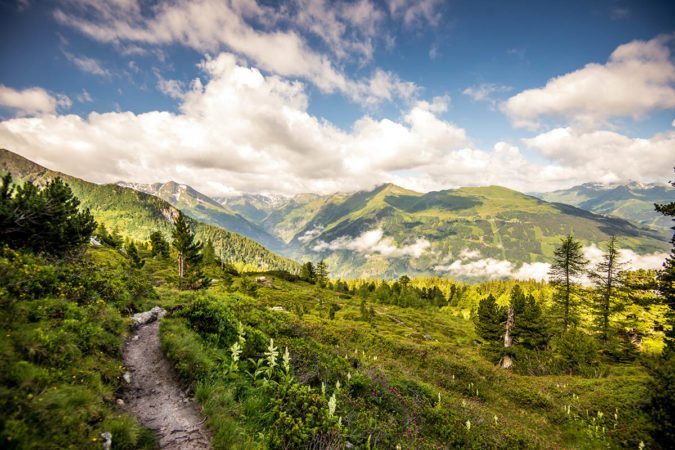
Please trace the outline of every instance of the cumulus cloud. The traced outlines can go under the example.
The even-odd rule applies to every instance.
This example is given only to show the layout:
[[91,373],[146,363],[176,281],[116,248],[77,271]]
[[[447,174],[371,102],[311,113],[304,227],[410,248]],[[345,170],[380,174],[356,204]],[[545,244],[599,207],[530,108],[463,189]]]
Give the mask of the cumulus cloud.
[[566,119],[577,125],[588,127],[603,123],[614,117],[631,117],[639,120],[651,111],[675,108],[675,65],[670,54],[669,45],[673,39],[673,35],[665,35],[646,41],[636,40],[616,48],[605,64],[590,63],[578,70],[549,80],[544,87],[525,90],[510,98],[500,106],[516,126],[534,128],[540,126],[542,117],[557,117]]
[[61,94],[52,95],[45,90],[37,87],[21,90],[17,90],[0,84],[0,107],[6,107],[17,111],[20,116],[53,113],[58,109],[67,109],[72,106],[72,102],[69,97]]
[[657,134],[650,138],[631,138],[612,131],[594,131],[584,132],[568,127],[555,129],[522,141],[529,147],[534,149],[547,158],[576,171],[584,178],[608,183],[644,179],[665,179],[672,173],[673,157],[675,146],[675,132],[669,131]]
[[259,70],[240,64],[233,55],[224,53],[200,64],[207,82],[196,78],[183,93],[178,114],[156,111],[139,114],[128,112],[93,113],[85,118],[72,115],[38,119],[15,119],[0,123],[0,143],[30,158],[37,158],[52,168],[98,182],[112,182],[122,179],[151,183],[159,179],[174,179],[192,185],[211,195],[227,192],[258,192],[271,191],[290,194],[301,192],[331,192],[367,188],[388,180],[390,172],[435,164],[441,157],[470,144],[464,130],[439,118],[432,110],[440,110],[440,100],[432,101],[431,105],[412,105],[401,122],[364,116],[347,132],[307,113],[308,99],[303,83],[274,76],[264,76]]
[[[615,137],[618,143],[613,148],[622,149],[624,144],[633,145],[628,153],[616,153],[638,158],[622,169],[610,152],[585,163],[572,160],[565,147],[579,145],[575,140],[556,145],[543,137],[526,141],[527,145],[547,154],[552,163],[530,162],[516,146],[501,141],[488,151],[475,148],[464,129],[440,117],[450,101],[448,96],[410,104],[399,120],[377,119],[365,114],[346,131],[308,112],[309,98],[304,84],[277,76],[265,76],[258,70],[241,63],[233,54],[223,53],[200,63],[202,74],[187,85],[175,86],[174,95],[180,94],[178,113],[155,111],[138,114],[126,112],[92,113],[85,118],[72,115],[28,119],[20,118],[0,122],[0,145],[61,171],[96,182],[114,182],[121,179],[144,183],[170,179],[191,185],[209,195],[231,194],[235,192],[322,193],[368,189],[384,182],[392,182],[421,191],[437,190],[460,185],[502,185],[523,191],[557,189],[590,179],[601,179],[603,164],[623,176],[638,180],[661,170],[666,178],[671,163],[661,164],[672,152],[672,138],[667,134],[644,140]],[[23,113],[51,113],[68,103],[41,90],[37,95],[25,96]],[[597,142],[590,140],[578,158],[592,158]],[[17,99],[3,94],[4,105],[17,104]]]
[[343,236],[328,243],[320,240],[312,249],[317,252],[328,251],[348,250],[367,255],[379,254],[385,257],[408,257],[412,259],[416,259],[420,257],[431,247],[431,243],[427,239],[421,238],[417,238],[413,243],[402,246],[397,246],[395,242],[390,238],[385,236],[381,227],[373,230],[367,231],[354,238]]
[[394,74],[376,69],[369,78],[353,80],[331,61],[328,55],[317,51],[310,46],[303,33],[318,35],[329,47],[332,54],[341,57],[352,55],[369,60],[373,52],[372,40],[376,35],[382,12],[370,1],[362,0],[335,6],[323,1],[296,0],[289,6],[272,7],[252,2],[227,2],[212,0],[162,2],[143,11],[137,1],[111,2],[93,2],[85,0],[76,0],[70,3],[74,8],[58,8],[53,15],[57,20],[100,42],[110,43],[120,48],[129,48],[129,44],[165,45],[175,43],[189,47],[201,52],[216,52],[225,48],[245,57],[263,70],[289,78],[301,78],[309,81],[326,93],[341,92],[354,101],[368,105],[394,97],[407,99],[418,90],[412,83],[399,80]]

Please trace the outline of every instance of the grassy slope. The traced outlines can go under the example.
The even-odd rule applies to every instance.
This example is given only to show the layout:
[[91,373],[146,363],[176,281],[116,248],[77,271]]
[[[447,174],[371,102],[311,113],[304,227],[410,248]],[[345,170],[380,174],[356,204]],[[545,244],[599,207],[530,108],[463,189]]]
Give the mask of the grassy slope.
[[[288,345],[297,379],[318,389],[323,381],[330,388],[339,380],[347,393],[339,397],[338,410],[347,428],[347,440],[359,447],[365,446],[369,437],[374,448],[393,448],[398,442],[405,448],[445,448],[449,447],[482,448],[573,448],[636,447],[641,440],[649,444],[648,421],[640,409],[646,397],[647,374],[638,366],[614,366],[606,378],[590,379],[572,376],[521,377],[496,368],[478,354],[473,323],[449,306],[441,309],[408,309],[374,304],[376,316],[372,324],[360,319],[359,302],[302,282],[289,282],[274,278],[274,286],[259,289],[259,299],[228,293],[216,285],[208,291],[214,301],[231,306],[244,324],[274,338],[280,349]],[[256,414],[264,414],[242,398],[238,399],[225,381],[215,381],[206,372],[202,378],[199,392],[217,436],[216,448],[254,448],[256,443],[249,438],[259,432]],[[163,328],[163,339],[169,353],[214,355],[219,349],[225,359],[227,343],[215,347],[182,325],[180,319],[169,319]],[[166,291],[162,295],[169,304],[184,303],[189,300]],[[330,303],[341,306],[333,321],[327,317]],[[600,410],[603,414],[604,435],[594,427]],[[177,360],[187,378],[193,378],[189,363]],[[282,306],[287,312],[271,312],[273,306]],[[295,312],[299,308],[306,310],[301,319]],[[466,430],[466,421],[471,421],[471,431]],[[436,403],[440,392],[441,407]],[[203,367],[196,356],[197,366]]]
[[[393,185],[384,185],[370,192],[362,192],[346,197],[330,198],[324,202],[309,221],[296,223],[300,226],[292,243],[303,246],[307,253],[320,241],[330,242],[340,238],[353,238],[366,231],[379,228],[399,246],[412,244],[421,237],[431,242],[431,249],[418,259],[402,258],[387,258],[377,255],[366,257],[351,251],[325,252],[315,257],[326,257],[338,276],[396,276],[404,272],[428,274],[448,255],[456,256],[465,248],[480,250],[482,256],[518,262],[550,261],[555,246],[563,235],[572,232],[585,244],[604,242],[613,234],[619,238],[622,246],[643,253],[665,251],[668,245],[665,236],[656,232],[639,228],[624,220],[599,216],[571,206],[546,202],[505,188],[496,186],[459,189],[421,194],[408,191]],[[300,237],[317,228],[322,231],[313,240],[301,242]]]
[[[90,209],[98,222],[104,224],[111,230],[118,228],[122,234],[136,240],[145,241],[151,232],[159,230],[169,237],[172,219],[177,213],[176,208],[156,197],[127,188],[114,185],[99,185],[49,170],[7,150],[0,149],[0,172],[10,171],[16,180],[23,181],[29,180],[38,183],[43,183],[59,175],[69,184],[74,193],[81,201],[82,206]],[[200,240],[212,239],[217,254],[229,260],[240,261],[263,268],[296,270],[297,266],[295,262],[275,254],[253,240],[214,226],[195,221],[195,232]]]
[[567,189],[540,194],[541,198],[548,201],[564,203],[582,208],[600,214],[609,215],[632,221],[639,224],[659,230],[669,230],[672,224],[668,218],[654,211],[654,203],[666,203],[675,200],[675,190],[665,186],[653,186],[645,188],[631,184],[612,188],[600,187],[590,184],[586,184]]

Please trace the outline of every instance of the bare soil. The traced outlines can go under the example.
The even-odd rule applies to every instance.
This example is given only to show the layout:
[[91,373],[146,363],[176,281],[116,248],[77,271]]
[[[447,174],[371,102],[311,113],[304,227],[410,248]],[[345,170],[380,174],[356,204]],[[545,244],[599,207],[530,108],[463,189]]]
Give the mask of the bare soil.
[[210,448],[210,434],[205,425],[205,418],[201,416],[199,408],[182,387],[172,367],[162,353],[159,338],[159,319],[139,327],[125,345],[124,354],[124,362],[131,375],[131,380],[124,399],[127,408],[145,426],[156,431],[161,449],[201,450]]

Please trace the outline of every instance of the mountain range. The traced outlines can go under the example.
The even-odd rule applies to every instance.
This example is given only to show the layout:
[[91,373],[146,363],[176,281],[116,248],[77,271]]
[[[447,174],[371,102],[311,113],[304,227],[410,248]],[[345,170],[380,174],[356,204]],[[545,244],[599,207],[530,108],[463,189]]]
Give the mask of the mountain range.
[[673,225],[671,219],[655,211],[654,204],[672,202],[675,198],[675,188],[665,184],[629,182],[625,184],[613,184],[587,183],[567,189],[545,193],[533,194],[547,201],[565,203],[599,214],[609,215],[625,219],[647,227],[664,230],[669,230]]
[[[335,277],[396,277],[404,274],[449,276],[462,279],[537,275],[552,260],[554,248],[565,234],[572,233],[586,245],[598,245],[614,234],[622,247],[643,254],[667,251],[669,234],[657,219],[644,219],[652,229],[619,217],[606,215],[613,205],[622,205],[621,212],[639,211],[647,218],[646,204],[653,201],[672,201],[675,190],[664,187],[640,187],[636,185],[604,189],[594,184],[539,196],[545,198],[575,201],[586,208],[597,207],[599,214],[572,205],[549,201],[498,186],[475,187],[420,193],[387,183],[369,191],[326,195],[304,194],[288,197],[272,194],[249,194],[232,197],[211,198],[186,185],[173,182],[146,184],[120,182],[115,185],[99,185],[61,174],[71,186],[84,205],[90,208],[98,220],[136,239],[145,240],[152,230],[159,229],[168,234],[171,218],[178,208],[195,219],[197,233],[202,239],[211,238],[219,251],[230,259],[261,263],[270,268],[298,268],[295,263],[268,250],[273,250],[295,261],[325,259]],[[59,175],[4,149],[0,154],[0,169],[11,171],[17,179],[39,181]],[[604,200],[592,193],[604,193]]]
[[[15,182],[31,181],[40,185],[56,177],[61,177],[70,187],[75,195],[80,199],[82,207],[89,208],[97,222],[104,224],[110,230],[118,229],[122,235],[145,242],[153,231],[160,230],[168,239],[173,220],[178,213],[178,209],[159,197],[127,187],[111,184],[94,184],[69,175],[50,170],[5,149],[0,149],[0,173],[11,172]],[[298,264],[269,250],[256,241],[214,225],[196,220],[192,220],[197,238],[203,240],[211,239],[217,254],[229,261],[238,261],[268,269],[298,270]]]

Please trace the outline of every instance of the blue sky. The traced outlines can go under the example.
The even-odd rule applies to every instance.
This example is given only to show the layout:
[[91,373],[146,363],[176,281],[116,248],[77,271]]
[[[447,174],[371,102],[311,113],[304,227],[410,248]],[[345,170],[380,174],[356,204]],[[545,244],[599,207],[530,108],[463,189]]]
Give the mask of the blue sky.
[[149,182],[177,179],[210,194],[354,190],[389,181],[424,191],[465,185],[500,184],[526,191],[555,189],[583,182],[666,181],[675,162],[675,67],[673,60],[675,9],[670,2],[472,1],[408,0],[327,2],[302,0],[284,2],[210,1],[139,2],[135,0],[39,2],[0,2],[0,145],[59,170],[97,182],[128,181]]

